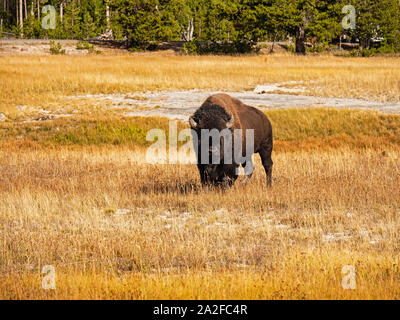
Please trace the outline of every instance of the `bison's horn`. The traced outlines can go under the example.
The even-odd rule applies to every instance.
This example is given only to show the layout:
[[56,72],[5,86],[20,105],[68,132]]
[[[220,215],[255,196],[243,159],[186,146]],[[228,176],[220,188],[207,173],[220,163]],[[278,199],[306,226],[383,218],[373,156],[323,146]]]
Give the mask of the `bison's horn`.
[[193,119],[192,115],[189,119],[189,121],[191,128],[196,129],[197,127],[197,122]]
[[234,124],[234,117],[232,114],[231,117],[229,121],[227,122],[226,126],[227,128],[231,128]]

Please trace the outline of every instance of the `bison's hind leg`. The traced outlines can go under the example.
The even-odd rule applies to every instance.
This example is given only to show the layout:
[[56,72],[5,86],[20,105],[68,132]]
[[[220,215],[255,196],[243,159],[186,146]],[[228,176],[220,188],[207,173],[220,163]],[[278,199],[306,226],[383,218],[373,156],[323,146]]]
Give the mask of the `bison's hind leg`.
[[259,153],[261,158],[262,164],[264,168],[266,173],[267,183],[268,186],[271,186],[272,182],[272,170],[273,162],[271,158],[272,149],[273,147],[272,138],[267,140],[261,145],[261,147]]

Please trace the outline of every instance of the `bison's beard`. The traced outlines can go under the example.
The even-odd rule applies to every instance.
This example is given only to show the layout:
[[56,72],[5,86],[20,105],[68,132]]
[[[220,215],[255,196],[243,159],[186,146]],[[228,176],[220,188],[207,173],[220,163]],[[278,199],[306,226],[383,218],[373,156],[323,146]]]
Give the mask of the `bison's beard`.
[[232,185],[237,178],[236,169],[235,165],[212,164],[210,165],[206,165],[204,168],[205,180],[202,182],[207,185],[220,186],[224,187]]
[[208,165],[205,169],[205,173],[209,180],[210,179],[212,181],[218,180],[219,176],[219,174],[218,165]]

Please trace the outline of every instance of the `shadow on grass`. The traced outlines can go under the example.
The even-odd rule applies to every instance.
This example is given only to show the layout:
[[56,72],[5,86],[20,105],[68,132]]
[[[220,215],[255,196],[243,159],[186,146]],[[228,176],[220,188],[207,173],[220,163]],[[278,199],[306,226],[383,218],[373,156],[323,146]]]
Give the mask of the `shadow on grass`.
[[140,192],[147,194],[150,193],[177,193],[184,194],[197,193],[202,190],[202,186],[198,183],[191,181],[181,183],[177,182],[165,183],[150,183],[152,184],[142,186],[139,188]]

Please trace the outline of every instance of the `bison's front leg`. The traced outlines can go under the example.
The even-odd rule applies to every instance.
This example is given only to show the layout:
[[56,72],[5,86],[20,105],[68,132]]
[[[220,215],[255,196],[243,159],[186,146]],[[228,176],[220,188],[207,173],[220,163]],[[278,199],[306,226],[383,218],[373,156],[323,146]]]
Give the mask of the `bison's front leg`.
[[224,188],[232,186],[238,177],[237,173],[237,166],[233,165],[223,165],[221,171],[222,173],[219,178],[220,185]]
[[221,183],[220,176],[218,175],[218,171],[215,165],[206,165],[198,164],[198,168],[200,176],[200,179],[203,187],[219,186]]
[[201,165],[201,163],[198,167],[201,183],[203,187],[207,187],[215,185],[219,184],[218,183],[217,179],[210,176],[209,172],[207,170],[207,166],[205,165]]
[[207,174],[206,176],[205,167],[206,166],[198,164],[198,167],[200,178],[202,185],[204,185],[208,183]]
[[245,176],[243,180],[243,184],[245,185],[251,177],[254,171],[254,164],[251,156],[245,163],[244,165],[242,164],[243,169],[244,167],[244,174]]

